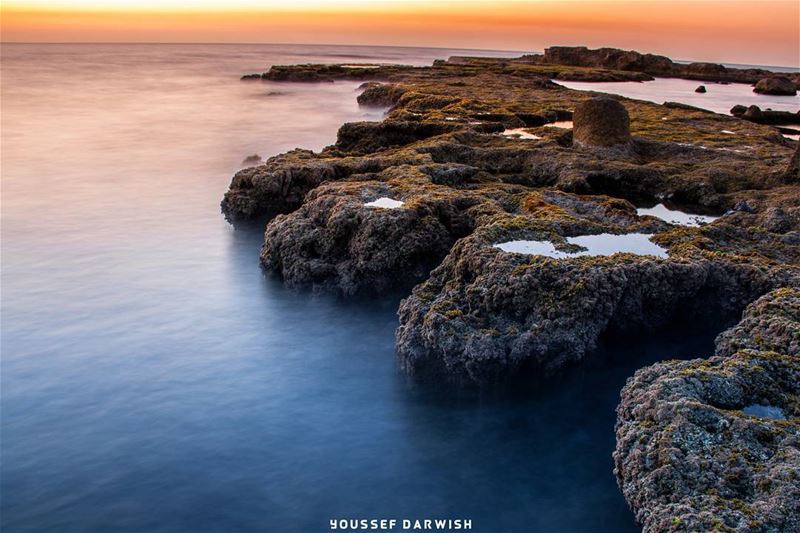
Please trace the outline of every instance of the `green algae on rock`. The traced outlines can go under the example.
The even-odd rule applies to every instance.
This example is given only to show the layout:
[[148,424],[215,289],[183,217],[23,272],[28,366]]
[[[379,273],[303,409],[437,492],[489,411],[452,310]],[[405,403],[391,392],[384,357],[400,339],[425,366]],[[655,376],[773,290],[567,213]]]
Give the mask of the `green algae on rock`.
[[[396,347],[403,366],[414,374],[434,370],[447,379],[468,384],[499,381],[522,370],[549,373],[591,353],[599,338],[607,333],[658,329],[681,316],[714,316],[719,324],[731,320],[749,303],[772,288],[798,282],[800,188],[786,169],[795,147],[773,128],[685,106],[669,106],[567,89],[548,79],[581,71],[585,75],[608,72],[606,67],[543,64],[537,59],[454,58],[426,67],[335,68],[331,65],[275,67],[264,77],[275,80],[364,79],[361,104],[390,106],[383,121],[344,124],[335,143],[318,154],[297,150],[237,173],[222,203],[229,220],[269,217],[261,263],[290,285],[349,295],[416,289],[401,305]],[[546,240],[562,251],[570,251],[572,237],[646,232],[669,256],[658,258],[628,254],[558,259],[504,253],[493,245],[512,240]],[[674,227],[652,217],[638,217],[635,204],[665,201],[699,212],[726,216],[699,228]],[[619,111],[612,128],[600,127],[609,113],[581,114],[598,101]],[[363,204],[383,196],[404,202],[401,210],[375,210]],[[543,127],[565,119],[575,121],[572,129]],[[517,128],[529,135],[525,140],[501,133]],[[711,72],[715,69],[695,66],[693,72]]]
[[717,357],[687,361],[667,361],[639,370],[623,388],[616,429],[615,471],[621,490],[646,532],[685,531],[780,532],[800,530],[800,345],[800,290],[787,287],[766,294],[748,307],[741,322],[717,338]]
[[[280,276],[287,285],[350,296],[412,291],[400,304],[396,348],[401,366],[414,376],[431,375],[440,382],[487,386],[522,376],[532,382],[590,356],[604,335],[632,336],[691,321],[720,329],[734,323],[750,303],[740,324],[718,336],[716,357],[706,360],[660,363],[639,371],[624,388],[618,414],[615,472],[624,495],[646,531],[791,531],[800,529],[800,464],[797,288],[800,284],[800,146],[764,123],[791,119],[759,110],[736,109],[737,118],[677,104],[663,105],[564,88],[552,80],[644,80],[656,75],[753,83],[773,73],[701,63],[682,65],[663,57],[614,49],[555,48],[540,56],[505,59],[455,57],[423,68],[394,65],[309,65],[273,67],[262,78],[277,81],[364,80],[358,103],[389,108],[383,121],[343,124],[335,143],[318,153],[297,149],[236,173],[221,205],[229,221],[268,218],[261,261],[266,270]],[[637,207],[664,202],[710,216],[704,224],[677,225],[637,211]],[[580,245],[607,234],[620,241],[643,238],[648,248],[608,249],[598,255]],[[536,253],[542,247],[503,247],[518,242],[543,244],[548,253]]]

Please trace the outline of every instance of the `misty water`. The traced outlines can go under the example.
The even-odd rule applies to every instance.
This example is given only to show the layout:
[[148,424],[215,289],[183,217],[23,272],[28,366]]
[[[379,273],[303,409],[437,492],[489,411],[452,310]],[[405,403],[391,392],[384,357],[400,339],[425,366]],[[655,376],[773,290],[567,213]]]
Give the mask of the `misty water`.
[[614,411],[622,384],[638,367],[660,359],[709,355],[712,333],[696,338],[663,337],[607,348],[589,362],[534,390],[523,385],[498,396],[454,395],[433,386],[411,382],[398,371],[393,352],[397,299],[348,303],[284,289],[279,281],[265,277],[257,262],[264,226],[256,224],[234,228],[221,217],[218,204],[233,174],[247,155],[269,156],[298,146],[317,150],[332,142],[341,122],[380,118],[381,112],[356,106],[356,83],[307,85],[239,81],[239,75],[279,63],[330,62],[392,62],[424,64],[460,51],[390,48],[230,45],[2,45],[2,486],[2,531],[316,532],[328,530],[328,520],[339,518],[471,518],[475,532],[637,531],[633,518],[615,484],[612,469]]
[[[751,85],[735,83],[725,84],[673,78],[658,78],[647,82],[592,82],[558,81],[559,84],[578,90],[588,90],[616,94],[630,98],[654,102],[660,104],[669,101],[682,103],[723,114],[729,115],[730,109],[736,105],[756,105],[763,109],[796,112],[800,107],[800,95],[791,96],[758,94],[753,92]],[[707,88],[707,93],[696,93],[694,89],[703,84]]]

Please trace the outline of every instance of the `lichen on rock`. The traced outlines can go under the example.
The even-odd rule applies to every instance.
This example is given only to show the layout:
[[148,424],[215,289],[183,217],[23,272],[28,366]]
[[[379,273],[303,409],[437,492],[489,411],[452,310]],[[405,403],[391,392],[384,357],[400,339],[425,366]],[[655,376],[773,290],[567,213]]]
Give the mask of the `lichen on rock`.
[[[308,65],[271,67],[261,78],[274,81],[365,80],[358,103],[388,108],[383,121],[343,124],[335,143],[318,153],[297,149],[236,173],[221,205],[228,220],[267,219],[261,264],[290,286],[351,296],[402,292],[395,346],[401,366],[414,376],[431,375],[436,381],[486,387],[522,377],[530,384],[591,356],[604,335],[638,335],[690,321],[720,330],[742,320],[717,338],[717,356],[707,360],[660,363],[639,371],[623,390],[617,425],[616,473],[624,495],[647,531],[798,531],[798,458],[798,291],[800,284],[800,186],[797,144],[765,124],[792,121],[797,114],[736,106],[733,118],[678,103],[658,104],[567,89],[552,80],[641,81],[660,74],[691,79],[754,83],[775,73],[703,63],[681,65],[661,56],[620,50],[554,46],[543,54],[509,59],[455,57],[423,68],[394,65]],[[637,207],[664,202],[713,216],[706,224],[684,226],[637,214]],[[644,241],[648,247],[592,253],[580,244],[603,236]],[[536,242],[555,253],[538,255],[535,248],[502,247],[516,241]],[[526,140],[501,133],[523,130]],[[546,127],[571,120],[570,128]]]
[[[687,361],[665,361],[637,371],[622,391],[616,428],[615,473],[625,497],[646,532],[685,531],[783,532],[800,530],[800,355],[797,348],[800,337],[799,289],[786,287],[765,295],[747,308],[742,321],[717,339],[717,357]],[[779,417],[763,415],[772,412],[781,413]]]
[[611,98],[598,97],[585,101],[578,105],[573,115],[573,143],[585,146],[610,147],[627,147],[631,144],[630,117],[623,104],[616,100]]

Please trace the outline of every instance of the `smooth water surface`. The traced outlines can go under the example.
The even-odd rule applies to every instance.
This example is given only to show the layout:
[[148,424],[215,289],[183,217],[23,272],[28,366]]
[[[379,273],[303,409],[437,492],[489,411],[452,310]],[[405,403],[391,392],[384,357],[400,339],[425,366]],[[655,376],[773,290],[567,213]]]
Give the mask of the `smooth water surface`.
[[603,234],[566,237],[567,244],[581,246],[583,250],[569,251],[563,251],[556,249],[553,243],[549,241],[518,240],[495,244],[494,246],[506,252],[534,255],[540,255],[560,259],[587,256],[608,256],[618,253],[631,253],[639,255],[650,255],[663,258],[667,257],[667,250],[650,240],[651,235],[635,233],[625,234]]
[[643,207],[637,209],[637,215],[642,216],[652,216],[665,221],[671,224],[692,227],[696,227],[710,223],[720,218],[715,216],[696,214],[686,212],[679,209],[669,207],[661,203],[651,207]]
[[777,420],[786,420],[786,417],[783,411],[780,407],[757,404],[753,404],[742,409],[742,412],[749,415],[762,418],[767,418]]
[[636,531],[612,474],[614,412],[621,386],[637,367],[662,358],[707,355],[710,345],[680,346],[664,340],[610,352],[608,361],[578,369],[539,393],[521,391],[502,398],[454,398],[409,382],[397,370],[393,354],[396,301],[348,303],[285,290],[279,282],[265,278],[257,263],[264,226],[230,227],[219,213],[219,200],[243,158],[255,152],[265,157],[299,146],[316,150],[333,141],[343,121],[380,118],[380,112],[358,109],[354,83],[308,85],[238,81],[242,73],[260,71],[273,63],[330,62],[394,62],[424,64],[460,51],[390,48],[228,45],[2,45],[2,418],[1,523],[3,532],[308,532],[325,531],[332,518],[469,518],[478,532]]
[[404,201],[400,201],[387,197],[382,197],[364,204],[367,207],[379,208],[388,209],[394,209],[402,207],[404,205]]
[[[626,97],[653,102],[661,104],[667,101],[679,102],[723,114],[730,115],[730,109],[736,105],[756,105],[763,109],[797,112],[800,107],[800,95],[788,96],[765,95],[754,93],[751,85],[738,83],[722,84],[672,78],[657,78],[647,82],[596,82],[556,81],[560,84],[570,88],[616,94]],[[703,84],[707,88],[707,93],[696,93],[694,89]]]
[[519,139],[522,140],[539,140],[543,137],[530,133],[526,128],[511,128],[509,129],[505,129],[501,134],[501,135]]

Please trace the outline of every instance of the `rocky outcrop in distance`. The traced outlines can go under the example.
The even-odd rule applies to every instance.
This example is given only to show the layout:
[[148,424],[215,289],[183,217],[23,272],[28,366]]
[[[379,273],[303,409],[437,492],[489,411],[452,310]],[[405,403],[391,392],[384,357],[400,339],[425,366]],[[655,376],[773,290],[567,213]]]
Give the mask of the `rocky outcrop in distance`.
[[[785,90],[789,90],[789,84],[796,86],[800,83],[800,75],[795,73],[783,75],[763,69],[745,69],[726,67],[719,64],[698,62],[690,63],[679,63],[663,56],[613,48],[590,49],[586,47],[555,46],[546,48],[543,54],[526,56],[530,61],[540,64],[549,64],[612,69],[622,71],[635,71],[658,77],[672,77],[713,82],[760,83],[763,79],[769,88],[779,85]],[[770,93],[774,94],[789,94],[787,93]]]
[[774,290],[748,306],[740,323],[717,338],[715,356],[708,359],[662,362],[637,371],[622,390],[616,427],[615,472],[620,488],[646,533],[703,531],[774,532],[800,531],[800,333],[800,291],[794,286]]
[[758,81],[753,89],[755,93],[774,95],[787,95],[792,96],[797,94],[797,87],[795,82],[787,77],[783,76],[774,76],[772,77],[764,78]]

